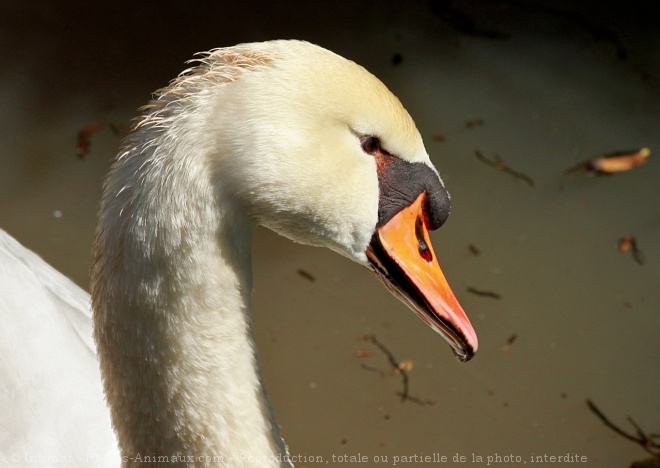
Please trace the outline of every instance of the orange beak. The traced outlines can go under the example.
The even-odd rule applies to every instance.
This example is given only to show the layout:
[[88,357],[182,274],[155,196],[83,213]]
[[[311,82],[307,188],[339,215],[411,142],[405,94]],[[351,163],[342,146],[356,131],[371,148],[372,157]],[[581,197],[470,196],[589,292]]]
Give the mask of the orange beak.
[[366,252],[374,272],[390,291],[407,305],[426,323],[448,341],[457,358],[462,362],[470,360],[477,353],[478,343],[476,334],[470,322],[447,282],[438,262],[430,240],[423,210],[426,194],[422,193],[412,204],[400,211],[385,224],[377,229]]

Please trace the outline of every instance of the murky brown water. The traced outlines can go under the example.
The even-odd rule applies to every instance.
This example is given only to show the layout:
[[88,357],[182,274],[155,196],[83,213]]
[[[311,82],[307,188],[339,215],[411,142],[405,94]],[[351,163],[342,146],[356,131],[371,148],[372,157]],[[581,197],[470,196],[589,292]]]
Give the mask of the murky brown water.
[[[444,269],[480,337],[480,354],[465,366],[456,363],[444,342],[383,289],[365,270],[328,251],[299,246],[262,229],[255,242],[255,325],[267,388],[292,454],[340,464],[341,456],[366,456],[373,467],[380,456],[391,466],[397,457],[428,456],[467,457],[461,466],[482,466],[492,457],[572,454],[587,456],[589,466],[625,466],[645,453],[604,427],[584,404],[589,396],[623,428],[628,414],[651,433],[660,431],[659,314],[660,210],[657,182],[660,178],[660,42],[648,16],[608,10],[585,17],[618,33],[630,57],[618,60],[614,43],[594,40],[593,32],[572,18],[536,10],[456,3],[485,28],[510,33],[507,41],[463,35],[432,14],[426,3],[404,7],[384,2],[349,2],[321,8],[249,5],[237,6],[161,3],[60,6],[47,1],[0,5],[0,209],[0,226],[85,288],[101,180],[121,140],[107,127],[92,135],[91,153],[82,161],[75,156],[76,133],[89,122],[125,124],[153,91],[175,76],[194,52],[233,43],[278,38],[302,38],[321,44],[368,67],[400,97],[418,124],[428,149],[454,197],[451,221],[432,237]],[[564,169],[597,154],[644,146],[656,152],[645,167],[611,177],[562,176]],[[434,405],[399,402],[400,378],[390,374],[386,357],[372,344],[360,339],[372,333],[399,359],[413,360],[409,393]],[[533,187],[477,160],[475,149],[534,179]],[[634,234],[646,262],[642,266],[615,248],[618,237]],[[496,292],[499,299],[470,294],[468,288]],[[372,351],[373,357],[354,358],[358,350]],[[391,65],[393,54],[401,53],[401,65]],[[362,364],[385,371],[385,375],[362,368]],[[313,460],[301,458],[300,466],[314,466]]]

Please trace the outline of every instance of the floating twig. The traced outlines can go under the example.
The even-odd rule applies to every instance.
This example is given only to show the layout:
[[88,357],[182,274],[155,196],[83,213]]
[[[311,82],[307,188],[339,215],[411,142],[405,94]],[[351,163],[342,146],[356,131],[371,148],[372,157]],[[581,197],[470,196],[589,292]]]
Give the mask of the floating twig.
[[525,174],[515,170],[509,167],[499,156],[495,155],[492,160],[484,156],[478,149],[475,153],[478,159],[488,165],[509,174],[515,178],[520,179],[526,182],[529,186],[533,187],[535,183],[532,178]]
[[392,366],[396,373],[399,373],[402,377],[403,386],[403,390],[400,395],[402,402],[406,401],[408,398],[409,378],[407,372],[400,363],[386,347],[376,339],[375,335],[371,335],[369,338],[371,342],[381,350],[386,356],[391,366]]
[[377,373],[382,377],[384,377],[385,376],[383,371],[382,370],[372,366],[370,366],[364,363],[362,363],[361,366],[361,368],[368,371]]
[[507,339],[506,343],[502,347],[502,351],[508,353],[511,351],[512,345],[516,340],[517,339],[517,335],[518,334],[514,333]]
[[469,252],[476,256],[480,254],[480,250],[477,246],[473,244],[469,244],[468,246]]
[[650,154],[649,148],[642,148],[637,150],[621,151],[610,153],[584,161],[570,168],[563,173],[568,177],[579,171],[587,171],[597,175],[604,175],[627,171],[646,163]]
[[660,434],[646,434],[635,421],[630,416],[626,417],[629,422],[635,429],[637,435],[632,435],[620,428],[608,419],[600,409],[591,400],[587,398],[586,403],[590,410],[608,427],[621,436],[641,446],[645,451],[653,456],[657,459],[660,459]]
[[310,273],[302,269],[298,269],[297,272],[300,276],[311,282],[315,282],[315,277]]
[[[420,405],[421,406],[435,406],[439,403],[438,402],[437,400],[423,399],[413,396],[409,395],[405,397],[407,400]],[[395,393],[399,396],[403,396],[402,392],[397,392]]]
[[[402,391],[397,391],[396,395],[400,397],[402,402],[409,401],[424,406],[434,406],[439,403],[433,400],[415,397],[409,394],[409,378],[408,373],[413,369],[413,360],[406,360],[398,361],[386,346],[376,339],[375,335],[368,335],[363,338],[369,341],[381,350],[385,354],[392,369],[393,373],[401,375],[403,387]],[[378,373],[381,377],[385,377],[385,372],[378,368],[362,363],[361,368],[368,371]],[[372,355],[367,351],[358,350],[355,354],[356,357],[367,357]]]
[[467,291],[473,294],[483,297],[488,297],[496,299],[500,299],[501,295],[497,293],[492,291],[481,290],[471,287],[467,287]]
[[619,239],[618,246],[618,250],[623,253],[631,252],[634,260],[640,265],[644,265],[644,259],[643,255],[639,249],[637,245],[637,241],[633,236],[629,235],[625,235]]
[[[403,384],[403,391],[396,394],[401,396],[402,403],[409,399],[408,389],[409,387],[409,382],[408,373],[412,368],[412,360],[397,361],[396,359],[386,346],[376,339],[375,335],[370,335],[365,337],[365,339],[370,341],[381,350],[388,360],[390,365],[393,369],[394,373],[401,375]],[[377,368],[362,363],[361,367],[365,370],[378,373],[382,376],[384,376],[384,372]],[[357,357],[366,357],[372,355],[365,351],[359,351],[354,355]]]

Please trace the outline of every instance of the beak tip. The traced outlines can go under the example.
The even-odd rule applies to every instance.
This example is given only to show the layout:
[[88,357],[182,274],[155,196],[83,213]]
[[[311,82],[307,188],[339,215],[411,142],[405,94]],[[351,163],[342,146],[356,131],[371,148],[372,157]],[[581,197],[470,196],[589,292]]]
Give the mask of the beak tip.
[[[474,344],[467,341],[463,341],[459,343],[454,342],[450,342],[452,352],[456,358],[460,363],[464,363],[469,361],[475,357],[478,350],[478,346],[475,340]],[[476,340],[476,334],[475,337]]]
[[460,363],[464,363],[469,361],[473,358],[474,358],[476,354],[476,350],[469,349],[461,350],[464,352],[459,352],[452,348],[453,351],[455,356]]

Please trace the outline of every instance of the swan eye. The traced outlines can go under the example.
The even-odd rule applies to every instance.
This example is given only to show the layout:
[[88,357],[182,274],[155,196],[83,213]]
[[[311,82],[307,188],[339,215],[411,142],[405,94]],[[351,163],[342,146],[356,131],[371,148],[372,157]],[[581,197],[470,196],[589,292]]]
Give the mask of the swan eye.
[[380,140],[376,137],[370,136],[365,136],[361,138],[361,146],[364,152],[371,155],[375,154],[381,150]]

